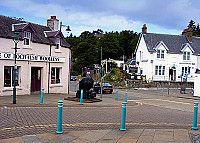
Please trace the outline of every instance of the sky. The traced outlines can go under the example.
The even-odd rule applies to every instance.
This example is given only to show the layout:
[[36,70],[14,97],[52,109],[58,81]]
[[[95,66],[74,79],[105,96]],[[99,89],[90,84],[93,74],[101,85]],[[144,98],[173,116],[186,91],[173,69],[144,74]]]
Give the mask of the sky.
[[[0,15],[12,17],[22,18],[26,21],[46,26],[47,20],[54,14],[61,22],[62,20],[63,25],[70,26],[72,34],[78,36],[84,31],[88,31],[92,32],[94,30],[101,29],[105,32],[119,31],[125,30],[129,30],[140,33],[142,28],[143,24],[147,24],[147,32],[150,33],[171,34],[180,35],[187,26],[190,20],[194,20],[196,24],[200,23],[200,7],[199,9],[200,1],[198,0],[97,0],[99,1],[93,0],[0,0]],[[62,31],[65,36],[69,36],[70,33],[65,32],[65,27],[62,27]]]

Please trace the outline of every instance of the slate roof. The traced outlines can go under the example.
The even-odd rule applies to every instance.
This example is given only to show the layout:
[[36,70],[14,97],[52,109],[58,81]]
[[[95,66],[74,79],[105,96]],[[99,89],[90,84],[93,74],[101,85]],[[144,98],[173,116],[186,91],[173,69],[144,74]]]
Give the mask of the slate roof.
[[169,50],[168,52],[171,53],[181,53],[181,49],[187,44],[188,44],[193,48],[194,52],[194,54],[199,54],[200,52],[200,38],[198,37],[193,36],[192,41],[193,42],[189,42],[185,35],[173,35],[163,34],[147,33],[148,34],[143,34],[145,42],[146,42],[147,47],[150,52],[154,52],[156,50],[154,49],[162,40],[165,45],[166,45]]
[[[13,38],[11,37],[15,34],[14,33],[12,30],[12,24],[25,23],[27,23],[28,24],[29,22],[13,19],[9,17],[7,17],[0,15],[0,37],[7,38]],[[33,28],[35,32],[33,36],[33,38],[32,42],[40,43],[45,44],[51,45],[55,45],[55,43],[51,40],[49,38],[45,37],[44,31],[51,31],[51,29],[49,27],[36,24],[32,23],[30,23]],[[69,44],[64,40],[62,40],[62,44],[60,44],[64,47],[70,48],[71,47],[70,44]],[[17,29],[22,29],[24,25],[25,24],[17,26],[15,26],[19,28]],[[19,33],[19,36],[22,37],[22,35],[23,34]]]

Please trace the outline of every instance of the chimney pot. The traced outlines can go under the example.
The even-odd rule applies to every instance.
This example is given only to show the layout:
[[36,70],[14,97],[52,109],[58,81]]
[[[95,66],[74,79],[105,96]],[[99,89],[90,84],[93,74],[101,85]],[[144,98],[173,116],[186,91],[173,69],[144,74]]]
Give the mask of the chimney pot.
[[56,19],[56,16],[51,16],[51,19]]
[[192,37],[193,33],[191,29],[192,28],[186,28],[188,29],[184,29],[184,32],[183,30],[182,35],[185,35],[190,42],[192,42]]
[[147,34],[147,29],[146,24],[144,24],[142,29],[142,33],[145,34]]

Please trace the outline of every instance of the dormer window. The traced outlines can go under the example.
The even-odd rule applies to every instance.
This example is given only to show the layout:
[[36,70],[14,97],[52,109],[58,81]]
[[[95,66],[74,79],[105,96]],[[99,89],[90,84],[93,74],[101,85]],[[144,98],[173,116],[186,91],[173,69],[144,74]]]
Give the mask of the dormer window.
[[164,59],[164,50],[157,50],[157,58],[162,59]]
[[183,52],[183,60],[190,60],[190,52]]
[[60,49],[60,39],[58,38],[56,38],[56,45],[55,49]]
[[24,31],[24,45],[26,46],[30,46],[31,34],[31,32]]

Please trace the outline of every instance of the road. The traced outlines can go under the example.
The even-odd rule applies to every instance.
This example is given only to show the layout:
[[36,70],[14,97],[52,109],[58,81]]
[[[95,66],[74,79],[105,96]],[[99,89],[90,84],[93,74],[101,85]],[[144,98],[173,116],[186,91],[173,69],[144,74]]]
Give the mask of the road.
[[[128,95],[127,113],[126,120],[126,129],[135,128],[169,128],[173,129],[176,128],[187,129],[191,128],[192,124],[193,112],[193,103],[198,100],[192,99],[180,98],[176,96],[180,94],[178,90],[171,90],[168,96],[166,90],[144,90],[146,89],[137,90],[129,89],[128,91],[127,89]],[[51,100],[55,101],[54,97],[60,95],[44,95],[44,99],[48,99],[44,103],[48,104],[41,106],[35,103],[36,96],[29,96],[21,98],[26,100],[26,105],[22,106],[13,106],[8,104],[5,108],[2,103],[0,113],[1,117],[0,122],[0,139],[8,138],[12,137],[21,136],[27,134],[31,134],[49,132],[55,132],[57,124],[57,105],[51,104]],[[63,113],[63,131],[77,130],[92,129],[119,129],[121,120],[121,102],[123,102],[126,89],[118,89],[118,101],[115,100],[115,90],[113,94],[103,94],[103,101],[89,104],[84,103],[82,107],[77,102],[71,101],[64,101]],[[61,99],[67,95],[60,96]],[[189,92],[186,96],[190,96]],[[18,96],[18,104],[20,99]],[[97,95],[98,99],[101,96]],[[73,82],[74,84],[77,82]]]

